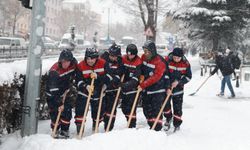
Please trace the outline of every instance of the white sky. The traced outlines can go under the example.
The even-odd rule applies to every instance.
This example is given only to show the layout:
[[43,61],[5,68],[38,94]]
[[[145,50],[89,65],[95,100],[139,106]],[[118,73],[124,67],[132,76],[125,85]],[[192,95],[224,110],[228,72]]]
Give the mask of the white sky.
[[90,0],[90,2],[92,6],[92,10],[95,11],[100,12],[98,13],[102,14],[102,21],[103,23],[107,23],[108,21],[108,10],[110,7],[110,23],[117,23],[117,22],[121,23],[125,23],[128,16],[127,14],[123,12],[121,8],[114,4],[113,0]]
[[[110,8],[110,23],[118,23],[116,22],[124,23],[126,22],[126,18],[128,15],[123,12],[121,8],[114,4],[113,0],[88,0],[90,2],[91,6],[91,10],[92,10],[100,14],[101,14],[102,18],[102,23],[108,23],[108,8]],[[73,1],[79,2],[83,2],[88,1],[86,0],[70,0]]]

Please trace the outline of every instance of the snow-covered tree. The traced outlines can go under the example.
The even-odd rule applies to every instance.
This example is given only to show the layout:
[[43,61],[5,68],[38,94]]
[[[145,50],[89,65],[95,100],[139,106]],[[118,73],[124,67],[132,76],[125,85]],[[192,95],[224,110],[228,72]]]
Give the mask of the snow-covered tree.
[[189,29],[189,38],[200,45],[207,48],[212,48],[213,50],[217,50],[219,46],[225,47],[229,46],[235,48],[241,46],[242,42],[241,42],[244,37],[242,36],[246,29],[247,25],[247,21],[250,17],[249,0],[182,0],[175,0],[169,5],[168,9],[167,14],[173,16],[173,18],[181,20],[186,24],[183,26]]

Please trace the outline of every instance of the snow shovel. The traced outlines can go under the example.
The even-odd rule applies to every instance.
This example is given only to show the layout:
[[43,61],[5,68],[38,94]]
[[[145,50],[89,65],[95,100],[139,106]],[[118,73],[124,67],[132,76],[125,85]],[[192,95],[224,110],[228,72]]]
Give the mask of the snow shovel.
[[129,117],[127,125],[128,129],[129,128],[132,118],[132,116],[134,113],[135,108],[139,97],[139,95],[141,91],[142,90],[138,89],[136,95],[135,100],[134,98],[134,103],[133,103],[131,111]]
[[239,88],[239,76],[237,76],[236,79],[236,87]]
[[209,75],[206,79],[199,87],[194,93],[189,94],[189,96],[191,96],[195,95],[206,82],[212,75]]
[[[107,133],[109,131],[112,120],[112,118],[113,118],[117,103],[118,103],[119,96],[121,91],[121,87],[119,87],[117,92],[116,95],[114,103],[112,107],[112,109],[109,120],[106,130]],[[124,77],[126,75],[122,75],[121,80],[122,83],[124,79]]]
[[98,109],[96,122],[95,127],[95,133],[98,133],[98,131],[100,116],[101,111],[103,96],[104,98],[104,93],[105,89],[103,85],[101,92],[101,95],[100,96]]
[[[154,130],[156,126],[156,125],[158,122],[160,118],[160,116],[161,116],[164,109],[171,95],[171,94],[168,94],[164,101],[158,114],[156,119],[155,120],[153,125],[151,129],[152,130]],[[172,89],[171,88],[171,92],[172,94]]]
[[[82,138],[85,125],[85,122],[87,115],[89,107],[90,101],[91,96],[93,91],[89,91],[87,101],[85,108],[83,119],[81,125],[79,134],[78,139],[81,139]],[[90,89],[94,89],[94,82],[95,78],[92,78],[90,87],[92,88]]]
[[[62,111],[60,110],[59,110],[55,124],[53,129],[52,136],[54,138],[55,138],[57,129],[59,122],[59,120],[61,116]],[[62,104],[64,105],[65,100],[68,92],[69,92],[69,89],[65,91],[63,95]]]

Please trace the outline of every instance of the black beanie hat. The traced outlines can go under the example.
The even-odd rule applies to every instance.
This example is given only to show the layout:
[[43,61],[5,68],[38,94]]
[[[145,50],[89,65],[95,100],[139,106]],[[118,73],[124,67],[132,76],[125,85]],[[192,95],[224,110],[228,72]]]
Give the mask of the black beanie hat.
[[108,52],[109,50],[109,54],[116,56],[121,56],[121,47],[118,45],[114,43],[113,44],[109,49]]
[[172,51],[173,56],[183,57],[184,56],[183,51],[181,48],[174,48],[173,53]]
[[134,44],[129,44],[126,49],[126,53],[129,54],[133,55],[137,55],[138,51],[137,46]]
[[157,53],[156,46],[154,42],[150,40],[147,40],[144,44],[142,48],[145,49],[149,50],[152,54],[153,57],[157,55]]
[[71,51],[67,49],[63,49],[60,54],[58,62],[59,61],[65,60],[69,61],[73,61],[74,59],[73,55]]

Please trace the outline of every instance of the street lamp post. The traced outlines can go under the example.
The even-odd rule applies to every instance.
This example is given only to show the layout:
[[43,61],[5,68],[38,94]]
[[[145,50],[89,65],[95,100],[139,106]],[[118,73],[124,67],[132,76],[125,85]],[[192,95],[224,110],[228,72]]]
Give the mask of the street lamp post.
[[23,109],[22,114],[22,126],[21,133],[22,137],[31,135],[37,133],[38,117],[39,116],[38,111],[38,107],[39,109],[38,103],[40,99],[40,78],[42,66],[41,59],[42,52],[43,46],[42,36],[44,35],[44,23],[45,9],[45,5],[44,1],[36,0],[33,1],[32,9],[31,36],[28,54],[27,68],[26,72],[25,91],[24,102],[22,108]]
[[107,43],[110,44],[110,39],[111,41],[110,36],[110,8],[108,8],[108,28],[107,39]]

